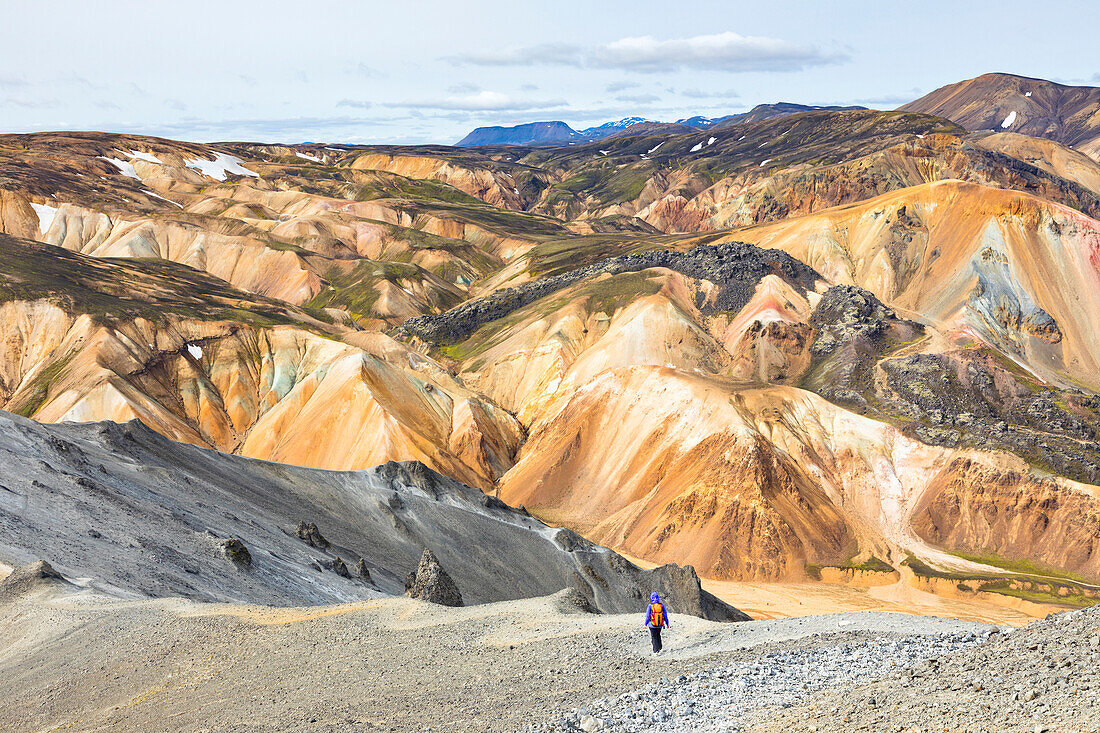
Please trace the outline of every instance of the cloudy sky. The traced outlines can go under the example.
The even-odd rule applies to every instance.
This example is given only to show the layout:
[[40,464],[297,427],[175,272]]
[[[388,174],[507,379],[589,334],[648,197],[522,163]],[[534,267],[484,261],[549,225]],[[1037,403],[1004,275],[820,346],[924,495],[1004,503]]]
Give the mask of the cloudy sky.
[[1094,0],[969,2],[828,0],[678,1],[557,0],[550,2],[451,0],[213,2],[4,1],[0,43],[0,132],[87,129],[133,132],[204,141],[454,142],[474,126],[560,119],[578,128],[631,115],[661,120],[739,112],[763,102],[786,101],[893,108],[944,84],[995,70],[1080,84],[1100,85],[1100,3]]

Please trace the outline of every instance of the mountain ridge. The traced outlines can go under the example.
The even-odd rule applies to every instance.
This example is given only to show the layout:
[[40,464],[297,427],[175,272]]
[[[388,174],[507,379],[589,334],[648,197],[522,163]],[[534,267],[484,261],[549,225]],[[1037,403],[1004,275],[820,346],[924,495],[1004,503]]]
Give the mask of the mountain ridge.
[[916,100],[901,106],[899,110],[921,112],[946,117],[971,130],[1006,131],[1051,139],[1082,151],[1095,160],[1100,161],[1100,87],[1066,85],[1042,79],[1004,73],[987,73],[980,76],[943,86]]
[[524,123],[509,127],[495,126],[476,128],[456,143],[456,147],[472,147],[486,145],[542,146],[584,141],[592,141],[629,133],[632,127],[635,134],[653,129],[672,130],[687,128],[708,129],[741,122],[762,120],[784,115],[807,111],[834,111],[867,109],[859,106],[823,106],[805,105],[788,102],[779,102],[770,104],[761,104],[746,112],[712,118],[699,115],[679,119],[672,122],[660,122],[636,116],[628,117],[579,130],[574,129],[563,121]]

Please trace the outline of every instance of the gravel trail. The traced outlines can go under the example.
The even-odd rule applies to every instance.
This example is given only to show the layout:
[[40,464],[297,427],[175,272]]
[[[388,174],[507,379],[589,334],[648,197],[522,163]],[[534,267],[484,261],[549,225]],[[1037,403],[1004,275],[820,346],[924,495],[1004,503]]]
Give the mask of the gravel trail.
[[[922,624],[895,619],[894,633],[878,633],[869,629],[854,637],[847,634],[810,635],[795,642],[757,647],[755,658],[660,680],[625,693],[602,697],[540,724],[526,727],[524,732],[581,731],[680,733],[847,733],[851,731],[911,733],[1098,733],[1100,726],[1100,607],[1059,613],[1018,630],[1005,628],[959,629],[925,627],[920,634],[911,633]],[[813,625],[844,623],[836,617],[810,617]],[[756,627],[752,633],[775,633],[776,627]],[[874,614],[867,614],[866,627],[878,627]]]
[[989,638],[990,631],[923,635],[884,634],[861,640],[851,640],[847,635],[821,637],[811,649],[797,645],[760,654],[757,659],[690,674],[682,674],[618,696],[603,698],[545,725],[528,727],[527,731],[587,731],[676,733],[694,731],[702,733],[734,733],[775,708],[786,709],[827,689],[842,689],[879,678],[895,669],[911,667],[926,660],[959,651]]

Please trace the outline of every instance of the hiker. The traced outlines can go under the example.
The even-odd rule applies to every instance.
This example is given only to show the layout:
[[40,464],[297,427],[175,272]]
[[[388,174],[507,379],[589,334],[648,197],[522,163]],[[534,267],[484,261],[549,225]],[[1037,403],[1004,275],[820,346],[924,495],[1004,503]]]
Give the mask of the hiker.
[[645,625],[649,628],[653,652],[655,654],[659,654],[663,648],[661,636],[661,629],[669,627],[669,619],[667,611],[660,599],[659,593],[653,592],[650,599],[650,603],[647,609],[645,619]]

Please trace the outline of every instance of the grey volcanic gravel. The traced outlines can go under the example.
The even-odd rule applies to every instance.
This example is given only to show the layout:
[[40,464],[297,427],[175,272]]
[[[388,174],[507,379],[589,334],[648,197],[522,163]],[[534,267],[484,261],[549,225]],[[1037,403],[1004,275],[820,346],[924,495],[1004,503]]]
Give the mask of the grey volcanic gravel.
[[385,598],[338,606],[289,608],[199,603],[177,599],[119,602],[52,577],[19,583],[12,597],[0,602],[0,730],[6,733],[76,730],[89,733],[298,733],[511,732],[555,718],[562,711],[670,679],[715,669],[749,666],[776,653],[800,654],[843,645],[857,647],[897,628],[909,634],[988,631],[983,625],[882,613],[868,613],[724,624],[675,614],[664,655],[653,657],[639,614],[597,615],[579,612],[568,590],[551,597],[454,608],[403,598]]
[[[785,644],[776,649],[762,648],[756,658],[665,679],[626,693],[601,698],[546,723],[528,726],[524,731],[652,731],[660,733],[715,732],[772,733],[878,731],[902,733],[1097,733],[1100,723],[1100,607],[1052,615],[1021,629],[947,630],[943,633],[901,636],[892,634],[873,636],[867,630],[859,637],[816,634],[795,645]],[[916,631],[899,622],[897,630]]]
[[890,634],[855,642],[831,634],[809,648],[792,647],[763,653],[754,660],[691,674],[682,674],[615,697],[603,698],[547,724],[527,727],[526,731],[606,731],[613,733],[643,731],[674,733],[685,731],[730,732],[743,730],[743,726],[777,708],[783,709],[827,690],[843,690],[861,682],[877,679],[897,668],[909,668],[930,659],[970,647],[989,637],[992,631],[978,633],[960,632],[927,636],[902,636]]
[[1100,731],[1100,606],[1057,614],[1014,631],[994,634],[985,643],[958,654],[940,657],[908,670],[896,670],[874,682],[849,691],[834,688],[752,730],[761,733],[774,730],[835,732],[857,730],[880,731],[950,731],[954,733],[1067,733]]

